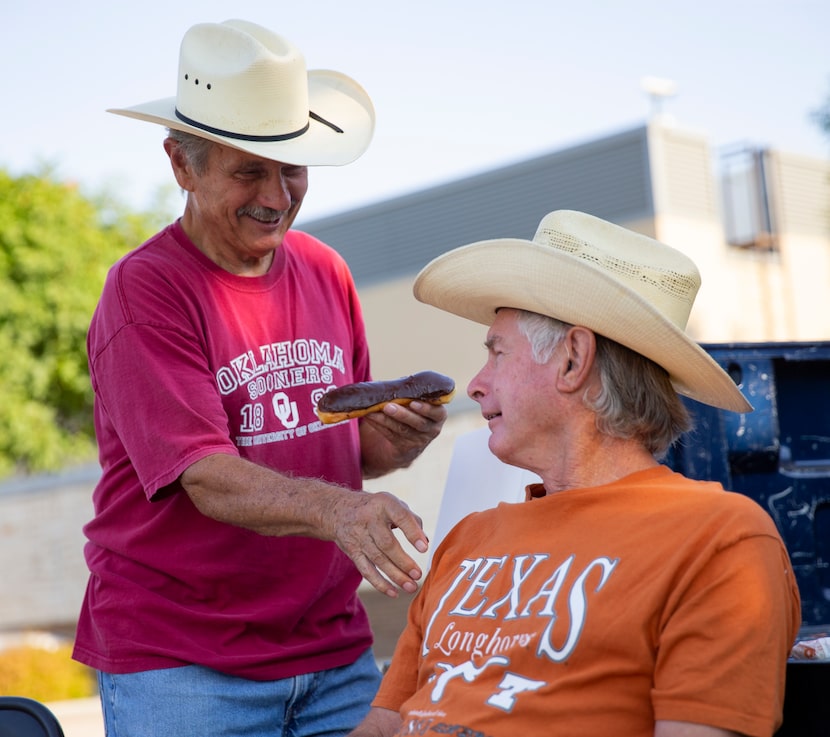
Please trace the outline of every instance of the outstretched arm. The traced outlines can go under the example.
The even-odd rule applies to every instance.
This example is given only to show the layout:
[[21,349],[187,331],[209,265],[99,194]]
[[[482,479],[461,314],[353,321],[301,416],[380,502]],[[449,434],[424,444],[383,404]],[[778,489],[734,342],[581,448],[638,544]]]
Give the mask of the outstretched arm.
[[277,536],[299,535],[335,542],[352,560],[361,574],[381,593],[397,597],[398,587],[413,593],[423,572],[412,557],[405,552],[391,530],[398,528],[417,550],[425,553],[428,543],[421,521],[404,502],[385,492],[373,493],[345,489],[317,479],[292,478],[233,455],[215,454],[197,461],[185,470],[181,477],[182,486],[201,513],[216,520],[252,530],[262,535]]

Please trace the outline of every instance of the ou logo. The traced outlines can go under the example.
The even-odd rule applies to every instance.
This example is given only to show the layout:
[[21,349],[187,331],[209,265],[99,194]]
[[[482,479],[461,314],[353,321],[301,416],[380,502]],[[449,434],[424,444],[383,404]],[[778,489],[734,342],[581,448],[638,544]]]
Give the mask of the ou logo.
[[278,392],[272,398],[272,406],[275,415],[286,429],[292,429],[296,427],[299,420],[296,402],[290,401],[287,395],[283,392]]

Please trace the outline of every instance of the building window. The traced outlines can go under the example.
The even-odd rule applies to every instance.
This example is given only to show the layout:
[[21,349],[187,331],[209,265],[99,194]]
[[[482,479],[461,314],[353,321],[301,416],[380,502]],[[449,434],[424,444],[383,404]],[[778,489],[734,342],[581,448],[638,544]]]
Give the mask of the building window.
[[776,252],[779,246],[773,198],[771,156],[769,150],[757,148],[743,148],[722,153],[721,164],[722,202],[727,243],[735,247],[765,252]]

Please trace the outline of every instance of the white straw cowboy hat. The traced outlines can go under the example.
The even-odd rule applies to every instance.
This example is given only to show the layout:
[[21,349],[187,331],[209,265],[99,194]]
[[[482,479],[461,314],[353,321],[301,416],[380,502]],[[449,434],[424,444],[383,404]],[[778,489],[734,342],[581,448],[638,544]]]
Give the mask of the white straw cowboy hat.
[[562,210],[544,216],[532,241],[506,238],[478,242],[449,251],[433,260],[418,274],[413,287],[417,300],[485,325],[491,325],[499,308],[524,309],[588,328],[647,357],[667,370],[677,392],[707,404],[738,412],[747,412],[753,409],[728,374],[701,347],[684,333],[689,314],[701,282],[697,266],[684,254],[653,239],[581,212]]
[[296,165],[342,165],[357,159],[367,148],[374,132],[374,110],[371,100],[361,86],[344,74],[327,70],[307,71],[302,53],[286,39],[256,24],[240,20],[229,20],[222,23],[202,23],[189,28],[181,42],[176,96],[109,112],[155,123],[186,132],[266,158]]

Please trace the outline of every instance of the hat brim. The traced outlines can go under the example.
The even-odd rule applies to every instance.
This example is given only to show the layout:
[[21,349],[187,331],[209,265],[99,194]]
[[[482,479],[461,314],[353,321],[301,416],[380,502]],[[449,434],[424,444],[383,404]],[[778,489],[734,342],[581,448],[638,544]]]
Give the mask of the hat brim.
[[368,147],[374,132],[375,117],[373,104],[364,89],[348,76],[331,70],[313,70],[308,72],[309,106],[311,111],[340,128],[341,133],[324,124],[310,118],[308,131],[295,138],[273,142],[249,141],[215,134],[184,122],[175,115],[176,97],[163,98],[127,108],[112,108],[108,112],[162,125],[189,133],[266,158],[294,165],[311,166],[337,166],[350,163],[362,155]]
[[666,369],[678,393],[704,403],[736,412],[749,412],[752,407],[729,376],[710,355],[641,297],[598,269],[558,251],[522,239],[497,239],[475,243],[455,249],[433,260],[416,277],[413,290],[417,300],[484,325],[492,324],[499,308],[523,309],[552,317],[571,324],[586,327],[647,357]]

